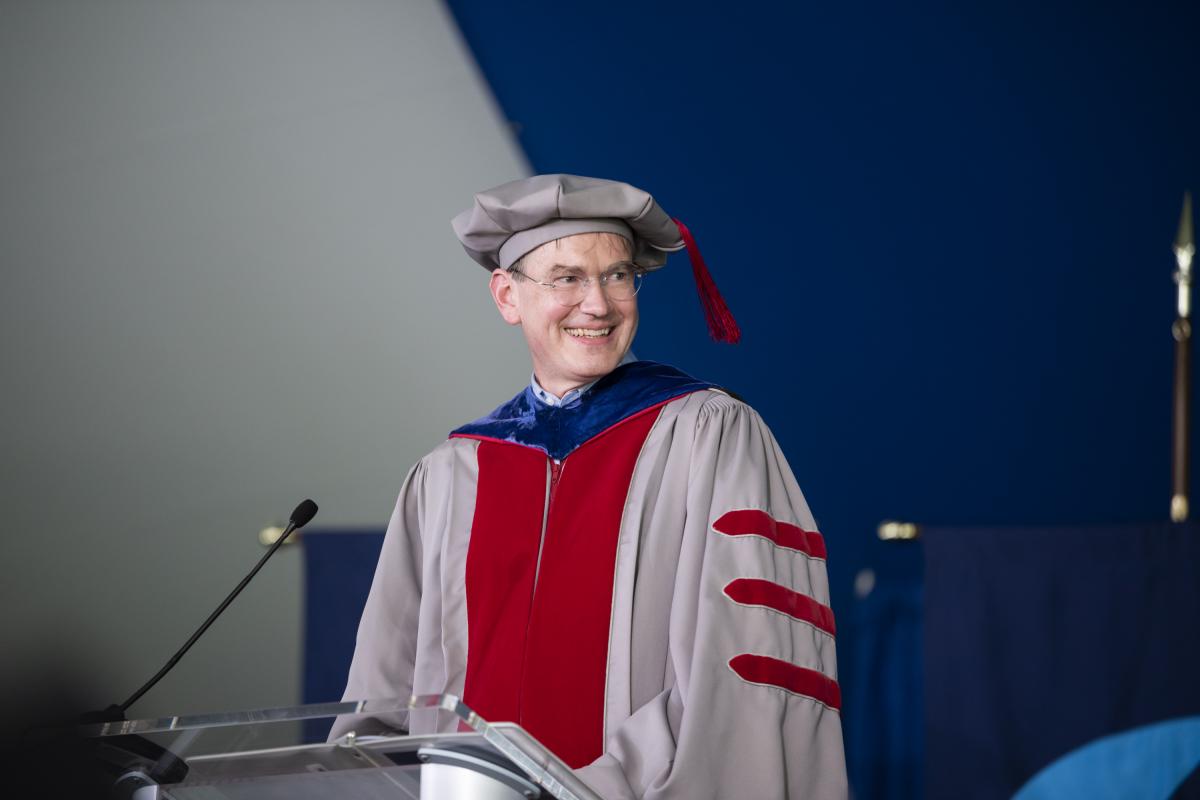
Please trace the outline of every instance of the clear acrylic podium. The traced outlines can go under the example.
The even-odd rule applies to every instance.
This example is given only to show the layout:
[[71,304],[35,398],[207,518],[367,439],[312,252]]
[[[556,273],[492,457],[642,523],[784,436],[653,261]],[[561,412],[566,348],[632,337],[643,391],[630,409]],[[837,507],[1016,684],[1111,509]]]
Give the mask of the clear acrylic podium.
[[[104,759],[123,762],[116,777],[117,795],[135,800],[305,800],[309,798],[337,798],[341,800],[459,800],[533,800],[547,797],[562,800],[600,800],[571,770],[516,724],[485,722],[453,695],[427,695],[409,699],[332,703],[287,708],[106,723],[88,726],[81,730]],[[298,744],[302,724],[336,718],[362,718],[361,730],[369,730],[368,720],[408,721],[411,730],[432,732],[403,736],[366,736],[351,732],[330,743]],[[130,742],[143,754],[138,758],[127,758]],[[146,750],[147,740],[163,750]]]

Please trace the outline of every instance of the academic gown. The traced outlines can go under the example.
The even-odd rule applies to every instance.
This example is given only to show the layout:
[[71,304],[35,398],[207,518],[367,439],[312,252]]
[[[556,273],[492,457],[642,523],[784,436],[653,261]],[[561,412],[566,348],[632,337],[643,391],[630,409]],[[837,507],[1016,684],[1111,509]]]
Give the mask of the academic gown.
[[[824,541],[781,450],[757,412],[727,393],[664,365],[641,361],[623,365],[565,407],[545,406],[527,389],[486,417],[459,429],[413,468],[402,487],[363,614],[345,697],[354,700],[454,693],[487,721],[516,721],[568,764],[604,798],[845,798],[847,789]],[[355,727],[366,733],[362,720],[338,720],[330,737]],[[396,729],[409,725],[399,716],[381,721]]]

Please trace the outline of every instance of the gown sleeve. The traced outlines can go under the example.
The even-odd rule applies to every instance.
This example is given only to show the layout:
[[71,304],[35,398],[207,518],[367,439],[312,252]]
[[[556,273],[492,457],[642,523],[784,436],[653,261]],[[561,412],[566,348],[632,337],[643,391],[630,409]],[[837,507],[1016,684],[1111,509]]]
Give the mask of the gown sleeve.
[[[405,480],[389,523],[371,587],[359,625],[355,650],[343,700],[406,699],[412,694],[422,582],[423,545],[420,525],[427,468],[423,461],[415,465]],[[329,735],[331,741],[352,730],[360,734],[388,734],[407,730],[407,714],[390,714],[376,718],[338,717]]]
[[[666,688],[607,734],[605,754],[577,774],[606,800],[700,798],[846,798],[847,791],[832,617],[823,541],[795,479],[771,432],[752,408],[726,395],[716,393],[700,408],[688,462],[682,537],[674,575],[655,576],[654,582],[671,582]],[[642,536],[666,535],[661,531],[643,531]]]

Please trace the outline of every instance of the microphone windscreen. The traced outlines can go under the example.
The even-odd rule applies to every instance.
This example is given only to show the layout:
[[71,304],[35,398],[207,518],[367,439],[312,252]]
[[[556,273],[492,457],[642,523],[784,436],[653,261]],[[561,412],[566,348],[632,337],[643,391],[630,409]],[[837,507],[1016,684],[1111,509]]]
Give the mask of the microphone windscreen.
[[290,520],[296,530],[301,528],[310,522],[318,511],[318,506],[312,499],[304,499],[294,510],[291,515]]

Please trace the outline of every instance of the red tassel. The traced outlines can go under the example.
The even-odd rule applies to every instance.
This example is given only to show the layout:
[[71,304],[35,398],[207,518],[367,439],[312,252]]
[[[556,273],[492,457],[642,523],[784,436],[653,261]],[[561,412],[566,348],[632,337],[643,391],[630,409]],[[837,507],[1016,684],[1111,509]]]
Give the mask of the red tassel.
[[686,225],[678,219],[674,219],[683,238],[693,269],[693,275],[711,336],[714,340],[735,344],[739,342],[741,337],[740,329],[717,287],[693,237]]

